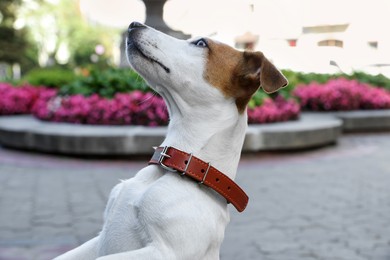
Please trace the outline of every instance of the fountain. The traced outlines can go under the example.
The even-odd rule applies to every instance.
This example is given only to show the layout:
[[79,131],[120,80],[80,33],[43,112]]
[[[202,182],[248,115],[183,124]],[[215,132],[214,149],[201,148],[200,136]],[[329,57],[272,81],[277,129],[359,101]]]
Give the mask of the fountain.
[[163,19],[163,8],[167,0],[142,0],[145,4],[146,8],[146,19],[145,24],[174,37],[181,39],[186,39],[190,38],[190,35],[184,34],[184,33],[180,31],[176,31],[167,26]]
[[[192,36],[179,31],[174,30],[167,25],[163,19],[163,8],[167,0],[143,0],[146,7],[146,19],[145,24],[154,28],[162,32],[179,39],[187,39]],[[127,30],[122,34],[121,51],[121,57],[120,66],[125,67],[129,66],[127,62],[125,51],[125,39],[127,34]]]

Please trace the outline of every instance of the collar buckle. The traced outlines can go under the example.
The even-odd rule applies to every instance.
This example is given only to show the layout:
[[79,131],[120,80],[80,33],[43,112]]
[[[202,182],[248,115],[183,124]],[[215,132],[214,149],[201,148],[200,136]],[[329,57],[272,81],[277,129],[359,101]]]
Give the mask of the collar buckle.
[[168,148],[169,150],[169,146],[164,146],[164,147],[161,153],[160,154],[160,158],[159,156],[158,162],[162,168],[168,171],[176,173],[178,171],[174,169],[165,165],[163,162],[165,158],[171,158],[171,156],[167,154]]

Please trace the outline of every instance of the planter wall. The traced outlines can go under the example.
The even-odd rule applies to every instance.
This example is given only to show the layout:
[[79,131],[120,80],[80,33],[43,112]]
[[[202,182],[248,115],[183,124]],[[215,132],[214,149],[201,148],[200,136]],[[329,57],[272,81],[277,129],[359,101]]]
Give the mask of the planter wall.
[[[36,119],[31,116],[7,116],[0,118],[0,144],[8,147],[54,153],[81,155],[140,155],[153,153],[152,147],[160,144],[164,139],[166,132],[166,127],[120,126],[98,126],[43,122]],[[273,150],[302,149],[322,146],[337,142],[341,129],[341,120],[330,117],[320,119],[309,115],[302,117],[298,120],[289,122],[249,126],[243,148],[243,152],[251,152]]]

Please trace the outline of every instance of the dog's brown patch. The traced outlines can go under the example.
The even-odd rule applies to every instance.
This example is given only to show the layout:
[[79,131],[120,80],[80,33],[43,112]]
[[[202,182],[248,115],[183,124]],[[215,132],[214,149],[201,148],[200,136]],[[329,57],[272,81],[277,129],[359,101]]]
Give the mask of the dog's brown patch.
[[213,86],[221,90],[225,96],[235,98],[238,111],[242,113],[245,109],[251,97],[258,89],[261,85],[266,92],[270,93],[275,91],[282,87],[286,86],[288,82],[284,77],[264,56],[261,52],[241,52],[227,45],[208,40],[208,52],[206,68],[204,74],[205,79]]

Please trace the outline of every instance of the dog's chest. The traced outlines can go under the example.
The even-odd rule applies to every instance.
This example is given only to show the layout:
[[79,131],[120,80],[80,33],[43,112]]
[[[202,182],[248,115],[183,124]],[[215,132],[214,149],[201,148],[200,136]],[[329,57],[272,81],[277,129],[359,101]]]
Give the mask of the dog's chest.
[[[212,241],[218,241],[215,248],[219,247],[223,237],[223,231],[228,221],[228,213],[217,205],[215,200],[207,194],[206,190],[188,179],[177,175],[169,173],[150,182],[138,177],[123,182],[115,187],[111,193],[105,214],[105,222],[100,237],[99,254],[104,255],[133,250],[141,248],[154,241],[173,241],[173,245],[180,245],[185,239],[187,232],[191,233],[197,240]],[[211,243],[205,241],[205,245]]]
[[142,213],[140,213],[140,204],[144,204],[144,196],[148,193],[147,190],[150,189],[151,184],[143,181],[139,181],[134,178],[122,182],[115,187],[112,191],[105,212],[103,229],[100,235],[101,240],[99,254],[104,255],[137,249],[143,247],[148,240],[148,233],[145,226],[145,221],[143,221]]
[[138,249],[143,247],[153,239],[150,234],[153,230],[155,226],[163,220],[163,216],[168,215],[164,212],[168,208],[166,204],[172,204],[167,193],[171,193],[167,189],[166,179],[170,179],[174,176],[166,176],[162,178],[160,174],[151,174],[147,171],[131,179],[125,181],[115,186],[110,195],[104,216],[104,223],[102,231],[100,235],[100,254],[104,255],[132,250]]

